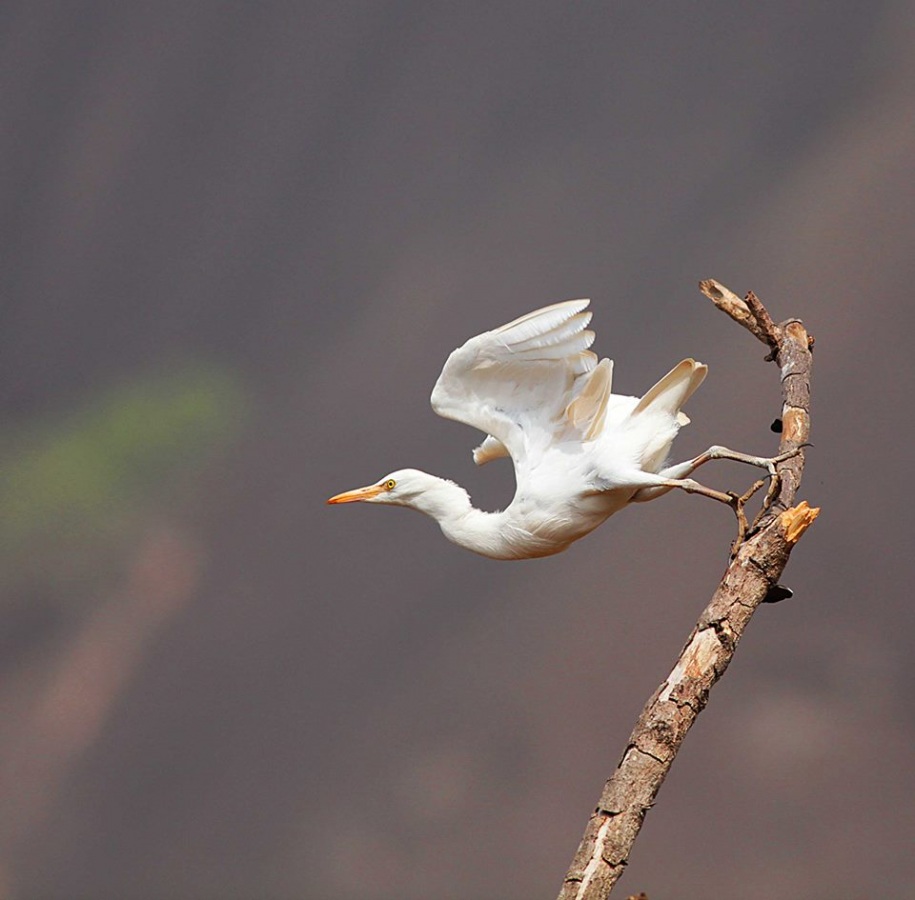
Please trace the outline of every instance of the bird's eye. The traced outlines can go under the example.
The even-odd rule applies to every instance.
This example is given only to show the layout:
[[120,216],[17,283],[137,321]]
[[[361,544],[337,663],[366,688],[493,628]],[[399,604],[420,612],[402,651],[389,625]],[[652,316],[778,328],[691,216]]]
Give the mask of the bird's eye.
[[396,485],[395,479],[389,479],[384,482],[383,486],[386,491],[392,491]]

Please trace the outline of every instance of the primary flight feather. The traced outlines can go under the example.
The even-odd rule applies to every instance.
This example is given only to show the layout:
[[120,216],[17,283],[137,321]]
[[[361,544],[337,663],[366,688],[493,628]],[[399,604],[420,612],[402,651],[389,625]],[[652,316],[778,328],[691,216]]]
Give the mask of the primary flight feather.
[[487,436],[473,452],[477,464],[510,455],[515,468],[516,490],[512,501],[504,511],[485,512],[473,507],[466,491],[453,482],[411,468],[393,472],[374,484],[333,496],[328,504],[362,501],[412,507],[436,519],[446,537],[460,546],[496,560],[541,557],[561,552],[629,503],[651,500],[676,487],[727,500],[686,477],[709,459],[729,458],[774,470],[773,461],[713,447],[697,458],[672,466],[666,464],[670,448],[681,426],[690,421],[680,409],[706,377],[707,366],[685,358],[640,398],[611,393],[612,362],[589,351],[595,336],[587,327],[591,319],[586,298],[555,303],[472,338],[451,353],[432,391],[431,405],[439,415],[476,427]]

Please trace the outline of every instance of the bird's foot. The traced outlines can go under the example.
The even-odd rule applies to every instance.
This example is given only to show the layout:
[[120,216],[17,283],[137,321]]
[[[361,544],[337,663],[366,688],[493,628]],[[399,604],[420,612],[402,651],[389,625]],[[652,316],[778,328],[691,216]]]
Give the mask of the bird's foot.
[[699,494],[726,504],[734,510],[738,523],[738,534],[731,548],[733,556],[769,510],[778,496],[781,485],[781,479],[777,469],[778,465],[798,455],[806,444],[772,457],[760,457],[742,453],[718,445],[710,447],[704,454],[692,461],[691,469],[713,459],[726,459],[766,469],[769,485],[759,513],[751,526],[747,519],[745,509],[747,503],[766,484],[766,479],[756,481],[744,494],[740,495],[735,492],[722,492],[707,487],[690,478],[680,479],[666,479],[666,486],[680,488],[688,493]]
[[[781,480],[778,470],[778,465],[796,456],[808,444],[804,444],[773,457],[759,457],[734,451],[722,446],[711,446],[699,459],[703,462],[718,459],[726,459],[765,469],[768,474],[769,486],[754,524],[760,521],[769,510],[778,496],[781,486]],[[742,543],[750,529],[747,524],[743,509],[746,503],[763,485],[764,481],[758,481],[749,490],[740,501],[739,508],[735,507],[737,513],[739,528],[738,539],[734,546],[735,550]]]
[[699,459],[703,462],[720,459],[730,460],[766,469],[770,476],[777,477],[777,465],[795,456],[807,445],[792,449],[774,457],[759,457],[734,451],[722,446],[715,445],[709,448]]
[[[732,557],[746,539],[750,528],[745,511],[746,504],[765,484],[765,480],[758,480],[742,495],[738,495],[732,491],[731,495],[733,499],[732,506],[738,521],[738,534],[731,548]],[[777,484],[778,476],[774,475],[770,480],[770,488],[764,501],[763,510],[770,501],[770,494],[773,498],[777,493]],[[772,491],[775,484],[776,490]]]

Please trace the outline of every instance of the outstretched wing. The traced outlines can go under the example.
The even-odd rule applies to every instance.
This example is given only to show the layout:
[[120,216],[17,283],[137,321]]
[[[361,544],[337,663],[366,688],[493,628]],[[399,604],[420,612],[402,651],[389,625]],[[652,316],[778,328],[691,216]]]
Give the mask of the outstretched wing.
[[567,412],[576,378],[594,370],[598,358],[588,350],[594,339],[594,333],[586,329],[592,314],[585,311],[590,301],[582,299],[562,302],[532,312],[500,327],[470,339],[449,356],[432,392],[431,405],[439,415],[473,426],[490,435],[479,450],[480,463],[503,454],[499,442],[509,452],[516,464],[536,449],[543,449],[568,427]]

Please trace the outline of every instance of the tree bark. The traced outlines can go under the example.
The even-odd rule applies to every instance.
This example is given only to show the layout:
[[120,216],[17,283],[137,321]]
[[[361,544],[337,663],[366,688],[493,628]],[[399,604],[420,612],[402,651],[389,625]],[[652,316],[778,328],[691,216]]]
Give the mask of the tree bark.
[[777,585],[794,546],[820,512],[803,501],[794,506],[804,467],[804,447],[810,435],[810,384],[812,339],[797,318],[776,325],[759,299],[751,291],[744,300],[716,281],[702,281],[699,288],[718,307],[770,348],[768,359],[776,362],[781,374],[782,406],[780,454],[797,449],[799,453],[779,464],[777,485],[741,543],[735,541],[729,566],[673,668],[645,706],[633,730],[616,770],[606,783],[559,893],[559,900],[604,900],[626,868],[632,845],[688,731],[707,702],[711,688],[724,673],[748,622],[760,603],[791,595]]

